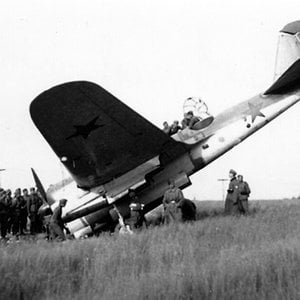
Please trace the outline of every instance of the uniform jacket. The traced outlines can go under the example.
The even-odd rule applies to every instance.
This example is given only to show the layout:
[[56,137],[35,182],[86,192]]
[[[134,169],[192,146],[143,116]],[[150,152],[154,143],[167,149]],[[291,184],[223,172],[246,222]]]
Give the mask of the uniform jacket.
[[0,196],[0,214],[6,214],[8,211],[8,207],[9,209],[8,205],[7,198],[5,194],[4,194]]
[[244,182],[239,182],[239,200],[243,201],[244,200],[248,200],[249,194],[250,196],[251,191],[247,182],[243,181]]
[[235,204],[236,203],[238,202],[239,192],[239,183],[235,176],[230,181],[227,192],[226,201],[230,201]]
[[130,217],[138,219],[143,213],[143,206],[140,202],[137,196],[134,196],[131,200],[131,202],[129,206],[130,210]]
[[37,194],[32,194],[28,196],[27,197],[27,208],[28,214],[35,214],[37,213],[40,206],[41,205],[40,200]]
[[51,216],[50,223],[54,223],[59,225],[61,227],[65,226],[64,225],[64,223],[62,219],[62,208],[63,207],[59,206],[55,208],[53,212],[53,215]]
[[164,195],[163,202],[164,207],[173,201],[175,201],[177,203],[184,198],[183,195],[182,191],[179,188],[175,187],[176,188],[169,189],[166,191]]
[[27,206],[26,202],[22,196],[15,196],[12,200],[12,209],[14,213],[18,215],[24,212],[28,212],[26,210],[26,206]]

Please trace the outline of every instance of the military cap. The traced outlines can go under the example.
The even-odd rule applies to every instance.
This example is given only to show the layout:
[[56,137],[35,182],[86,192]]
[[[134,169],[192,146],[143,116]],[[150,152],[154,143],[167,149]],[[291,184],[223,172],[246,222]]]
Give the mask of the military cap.
[[237,173],[235,170],[231,169],[230,169],[229,173],[233,174],[235,177]]

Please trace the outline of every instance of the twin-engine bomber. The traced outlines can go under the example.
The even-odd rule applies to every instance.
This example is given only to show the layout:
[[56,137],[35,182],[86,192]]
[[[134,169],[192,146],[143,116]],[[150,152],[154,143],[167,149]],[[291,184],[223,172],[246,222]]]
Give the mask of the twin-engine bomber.
[[[104,89],[93,82],[81,81],[65,83],[54,87],[42,93],[31,103],[30,110],[32,120],[71,175],[71,177],[54,186],[46,192],[42,192],[50,205],[55,206],[61,198],[69,199],[63,221],[68,222],[68,228],[76,237],[111,228],[117,223],[114,206],[123,217],[129,216],[129,199],[128,190],[133,189],[143,205],[145,212],[149,212],[161,203],[163,195],[168,185],[168,180],[174,180],[177,187],[184,188],[191,184],[189,177],[228,151],[298,102],[300,97],[300,20],[287,25],[280,31],[275,71],[275,82],[263,92],[226,110],[215,116],[208,115],[192,128],[186,128],[171,136],[166,134]],[[43,190],[35,173],[38,189]]]

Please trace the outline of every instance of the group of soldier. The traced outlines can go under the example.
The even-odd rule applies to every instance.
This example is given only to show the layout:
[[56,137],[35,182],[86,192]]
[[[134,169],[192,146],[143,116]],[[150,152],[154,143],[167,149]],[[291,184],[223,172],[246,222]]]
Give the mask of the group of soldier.
[[[161,223],[165,224],[169,224],[175,222],[181,222],[192,221],[196,220],[196,206],[191,200],[184,198],[182,191],[177,187],[175,185],[174,181],[170,180],[168,183],[168,189],[165,191],[162,204],[163,208],[162,218],[160,218]],[[121,233],[131,233],[138,229],[149,226],[148,222],[145,217],[144,210],[144,204],[142,204],[137,196],[133,190],[129,190],[129,194],[130,202],[129,206],[130,210],[130,214],[129,218],[125,219],[121,216],[116,207],[115,208],[119,217],[119,224],[116,229]]]
[[[8,234],[19,237],[18,236],[30,233],[33,235],[43,231],[43,225],[41,217],[39,214],[39,209],[43,203],[42,199],[37,191],[32,187],[29,194],[27,189],[23,189],[23,191],[19,188],[15,190],[14,196],[12,196],[11,190],[5,190],[0,187],[0,216],[1,238],[5,239]],[[185,198],[181,190],[175,186],[175,181],[169,180],[167,189],[164,194],[162,204],[163,209],[162,220],[163,224],[169,224],[173,222],[183,222],[196,220],[196,206],[193,201]],[[237,175],[237,172],[231,169],[229,173],[230,180],[225,201],[225,214],[248,214],[248,199],[251,192],[248,183],[244,181],[242,175]],[[144,204],[141,203],[134,190],[129,190],[130,205],[129,203],[130,215],[128,219],[123,219],[116,207],[114,207],[119,217],[119,231],[133,231],[139,228],[147,227],[148,223],[145,217],[144,210]],[[62,209],[66,204],[67,200],[62,199],[49,217],[48,226],[49,239],[65,240],[64,230],[66,229],[62,218]],[[29,233],[27,229],[30,228]]]
[[225,201],[225,213],[228,214],[247,214],[248,212],[248,199],[251,192],[250,188],[247,182],[243,180],[243,176],[241,175],[237,175],[237,172],[235,170],[231,169],[229,172],[229,176],[230,180]]
[[[176,187],[174,181],[170,180],[168,183],[168,188],[165,192],[163,197],[162,206],[163,206],[162,223],[167,224],[174,222],[183,222],[196,220],[196,214],[197,210],[194,202],[185,198],[180,188]],[[248,213],[248,199],[251,192],[248,183],[244,181],[242,175],[237,175],[237,172],[231,169],[229,172],[229,176],[230,180],[225,201],[225,214],[239,215]],[[138,198],[133,190],[129,190],[130,204],[129,206],[130,210],[130,217],[124,220],[119,213],[119,225],[118,229],[122,232],[131,232],[145,225],[147,228],[147,221],[143,211],[144,205],[140,203]]]
[[181,122],[181,126],[179,125],[179,121],[175,120],[172,124],[173,125],[169,125],[167,121],[164,121],[163,124],[163,132],[170,136],[176,133],[180,130],[187,128],[194,129],[194,125],[200,121],[200,118],[194,115],[195,114],[191,111],[189,111],[183,115],[185,116]]
[[[0,216],[1,238],[6,239],[8,234],[16,237],[27,234],[27,233],[34,234],[38,233],[42,231],[42,222],[39,217],[38,211],[43,202],[37,191],[32,187],[29,194],[28,189],[24,188],[22,192],[20,188],[16,189],[13,196],[10,189],[5,190],[2,188],[0,188]],[[29,233],[28,230],[28,226],[29,228]]]

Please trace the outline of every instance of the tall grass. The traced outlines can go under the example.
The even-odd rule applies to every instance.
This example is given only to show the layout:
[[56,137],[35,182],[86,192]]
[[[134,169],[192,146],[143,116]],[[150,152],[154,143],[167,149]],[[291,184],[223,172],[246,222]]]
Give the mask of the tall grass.
[[28,242],[24,241],[1,246],[0,251],[0,299],[300,299],[300,202],[267,201],[252,203],[251,215],[244,217],[222,216],[223,203],[211,202],[199,203],[198,221],[193,223],[154,227],[131,236],[115,236],[103,235],[98,238],[60,243],[49,243],[45,241]]

